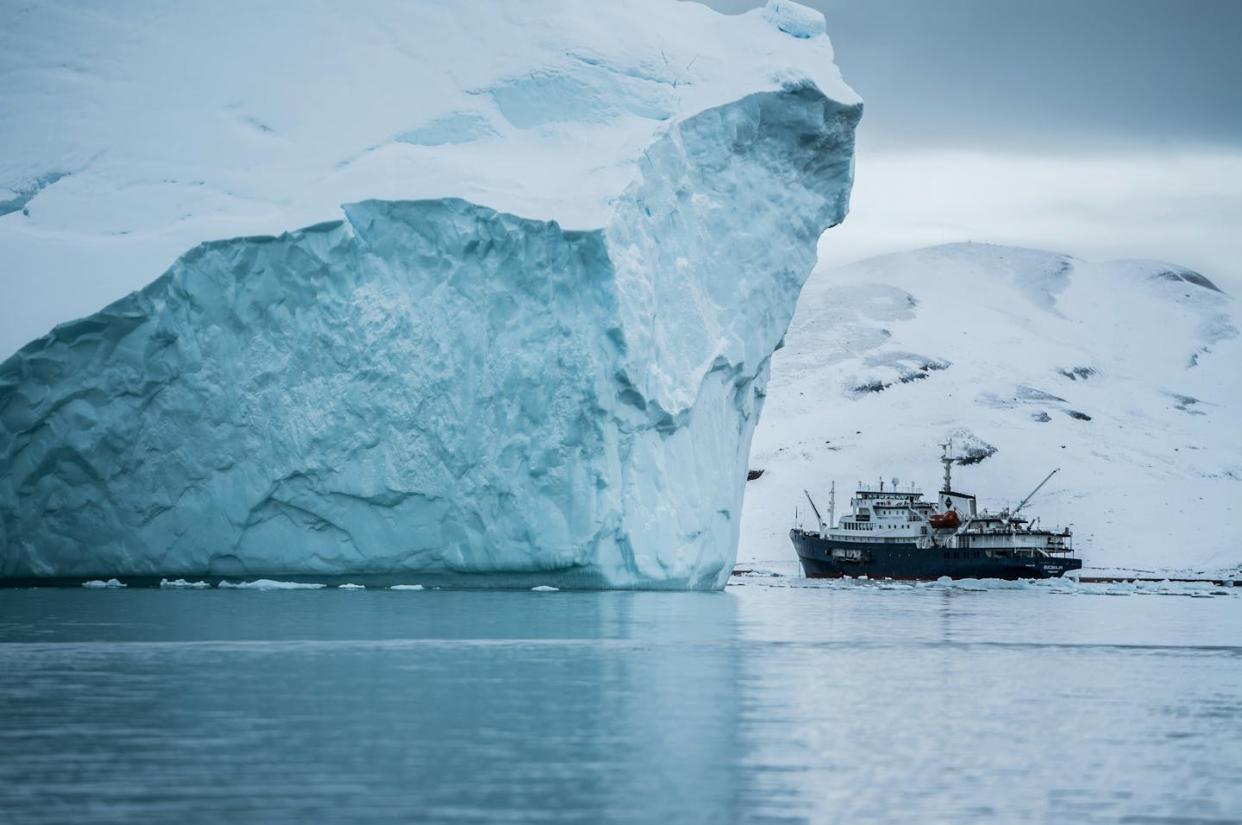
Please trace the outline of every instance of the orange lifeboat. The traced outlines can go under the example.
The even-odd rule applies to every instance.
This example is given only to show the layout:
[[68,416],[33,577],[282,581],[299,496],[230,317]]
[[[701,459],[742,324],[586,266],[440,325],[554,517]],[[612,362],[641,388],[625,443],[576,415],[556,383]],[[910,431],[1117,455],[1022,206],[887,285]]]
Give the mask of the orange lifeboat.
[[929,516],[929,521],[932,527],[938,529],[955,528],[960,525],[960,519],[955,509],[951,509],[943,513],[935,514]]

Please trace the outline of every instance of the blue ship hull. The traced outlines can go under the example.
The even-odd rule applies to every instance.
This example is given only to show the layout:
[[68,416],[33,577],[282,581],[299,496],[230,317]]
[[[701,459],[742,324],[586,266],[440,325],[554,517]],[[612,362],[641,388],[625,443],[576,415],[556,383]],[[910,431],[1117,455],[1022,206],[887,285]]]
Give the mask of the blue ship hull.
[[[948,548],[921,549],[913,542],[858,543],[822,538],[817,534],[793,529],[790,534],[806,576],[810,578],[838,578],[843,576],[916,580],[933,580],[946,576],[952,578],[1039,579],[1057,577],[1083,566],[1079,559],[1056,556],[1020,557],[990,557],[980,550],[959,550]],[[833,550],[857,551],[857,559],[834,558]]]

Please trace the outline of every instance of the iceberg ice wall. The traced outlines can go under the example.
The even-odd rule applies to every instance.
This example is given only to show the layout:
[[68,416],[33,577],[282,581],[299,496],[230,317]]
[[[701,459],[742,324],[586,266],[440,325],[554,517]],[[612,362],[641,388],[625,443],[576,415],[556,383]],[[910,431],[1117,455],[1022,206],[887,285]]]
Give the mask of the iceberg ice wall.
[[[262,181],[276,205],[256,225],[318,217],[342,196],[363,194],[338,217],[296,231],[200,242],[145,288],[29,344],[0,367],[0,578],[150,576],[435,576],[484,584],[557,583],[573,586],[722,587],[734,559],[749,443],[762,403],[770,356],[786,330],[822,230],[844,219],[852,177],[853,130],[862,107],[836,73],[827,39],[801,7],[774,1],[766,10],[730,19],[689,4],[634,4],[624,20],[585,4],[503,6],[469,37],[492,39],[503,55],[462,93],[427,94],[421,123],[331,169],[307,194],[288,180]],[[466,31],[452,5],[424,6],[439,47]],[[125,168],[113,167],[81,184],[123,201]],[[51,183],[3,221],[38,221],[38,204],[74,174]],[[0,226],[0,245],[23,249],[22,226]],[[200,232],[196,202],[188,195],[191,213],[168,233]],[[74,224],[53,202],[47,221]],[[24,144],[32,168],[52,163]],[[144,151],[148,165],[185,165]],[[235,159],[204,175],[234,175]],[[124,268],[124,254],[101,263]]]

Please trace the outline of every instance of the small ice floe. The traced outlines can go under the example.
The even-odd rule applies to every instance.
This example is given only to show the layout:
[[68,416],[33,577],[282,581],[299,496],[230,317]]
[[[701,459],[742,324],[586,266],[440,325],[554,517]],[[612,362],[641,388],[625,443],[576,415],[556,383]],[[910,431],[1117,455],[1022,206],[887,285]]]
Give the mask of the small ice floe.
[[1079,592],[1085,594],[1098,594],[1114,596],[1168,596],[1198,598],[1207,598],[1230,595],[1229,591],[1223,589],[1211,581],[1179,581],[1166,579],[1162,580],[1125,580],[1103,584],[1080,585]]
[[424,590],[424,586],[419,584],[401,584],[389,587],[390,590],[407,591],[419,591]]
[[105,580],[92,580],[83,582],[81,586],[85,588],[97,589],[110,588],[123,588],[128,586],[115,578]]
[[205,589],[211,586],[207,581],[196,581],[192,582],[184,579],[171,580],[165,579],[161,579],[159,586],[160,588],[183,589]]
[[989,578],[980,579],[974,578],[966,578],[956,579],[946,576],[942,576],[933,581],[919,582],[918,586],[932,588],[945,588],[964,591],[981,592],[992,590],[1022,590],[1030,588],[1034,582],[1030,580],[1008,580]]
[[268,591],[279,590],[321,589],[327,586],[321,583],[288,582],[265,579],[236,583],[221,581],[217,587],[224,589],[238,589]]
[[351,590],[364,590],[366,589],[365,585],[358,584],[354,583],[346,583],[338,586],[338,589]]
[[559,591],[559,588],[551,586],[545,585],[541,585],[530,588],[533,592],[555,592]]

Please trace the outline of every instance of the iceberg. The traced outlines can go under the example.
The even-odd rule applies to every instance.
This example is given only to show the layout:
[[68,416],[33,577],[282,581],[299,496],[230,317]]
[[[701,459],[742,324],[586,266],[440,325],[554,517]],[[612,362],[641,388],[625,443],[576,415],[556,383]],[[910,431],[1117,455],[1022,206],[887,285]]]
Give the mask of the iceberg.
[[[497,7],[482,29],[468,29],[454,5],[429,4],[419,37],[441,44],[491,38],[502,58],[469,88],[427,91],[421,124],[391,131],[385,144],[349,161],[328,184],[295,193],[303,199],[267,221],[344,214],[297,229],[198,242],[149,285],[80,320],[59,325],[0,364],[0,579],[106,576],[406,579],[511,587],[721,588],[734,563],[750,442],[764,399],[771,355],[782,341],[823,231],[845,219],[853,174],[853,135],[862,104],[841,80],[817,15],[783,0],[766,9],[731,19],[692,4],[626,4],[626,12],[553,2]],[[38,214],[39,200],[80,175],[69,174],[31,196],[24,221]],[[446,64],[435,76],[459,81]]]

